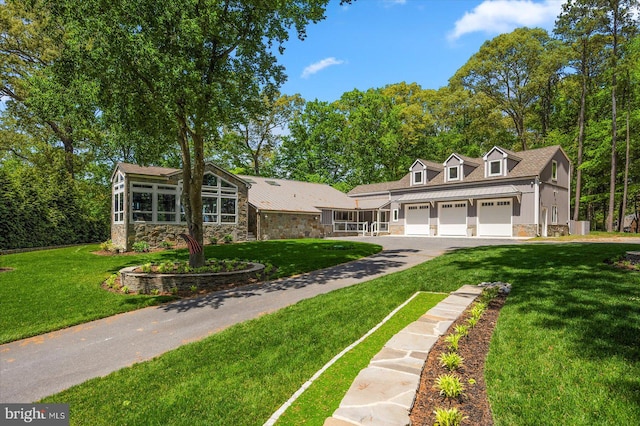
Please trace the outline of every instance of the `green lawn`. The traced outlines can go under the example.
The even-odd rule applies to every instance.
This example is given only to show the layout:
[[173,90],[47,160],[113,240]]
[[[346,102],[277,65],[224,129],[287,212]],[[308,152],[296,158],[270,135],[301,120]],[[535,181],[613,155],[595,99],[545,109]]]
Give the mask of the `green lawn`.
[[[165,302],[171,299],[165,296],[125,295],[106,292],[100,286],[102,281],[123,267],[155,261],[174,259],[186,260],[189,253],[185,250],[175,250],[124,256],[99,256],[90,252],[98,250],[98,245],[89,245],[0,256],[0,268],[11,267],[12,271],[0,273],[0,344],[32,336],[111,315]],[[305,240],[284,240],[212,246],[205,246],[206,258],[234,258],[254,260],[270,263],[278,267],[277,277],[289,276],[322,268],[349,261],[377,252],[382,248],[374,245],[309,239]]]
[[[579,425],[640,424],[640,273],[614,269],[603,261],[637,248],[635,244],[565,244],[534,244],[461,250],[437,258],[414,268],[304,301],[270,315],[232,327],[205,340],[184,346],[161,357],[87,382],[44,400],[71,404],[71,424],[185,424],[260,425],[326,362],[366,332],[416,291],[453,291],[462,285],[489,281],[507,281],[513,284],[513,291],[501,313],[489,354],[487,369],[488,390],[496,425],[533,425],[548,424]],[[309,414],[307,424],[322,424],[321,419]]]
[[447,297],[447,293],[420,293],[370,336],[346,354],[324,372],[287,410],[277,422],[277,426],[296,426],[304,424],[315,424],[322,425],[325,419],[331,416],[352,384],[354,379],[362,369],[367,367],[372,359],[393,336],[409,324],[417,320],[428,310]]

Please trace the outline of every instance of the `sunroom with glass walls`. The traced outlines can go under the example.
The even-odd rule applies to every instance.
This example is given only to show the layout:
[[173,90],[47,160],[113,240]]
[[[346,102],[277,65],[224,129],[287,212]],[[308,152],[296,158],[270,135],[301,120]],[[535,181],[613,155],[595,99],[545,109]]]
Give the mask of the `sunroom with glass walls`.
[[[144,167],[120,163],[112,178],[113,187],[112,216],[112,242],[117,247],[128,251],[136,241],[146,241],[152,247],[161,245],[165,241],[173,243],[181,243],[180,234],[188,231],[181,199],[183,185],[180,170],[164,168]],[[216,167],[210,167],[205,173],[202,186],[203,230],[206,243],[227,238],[230,234],[234,240],[246,240],[247,200],[248,188],[246,183],[232,175],[227,176]]]

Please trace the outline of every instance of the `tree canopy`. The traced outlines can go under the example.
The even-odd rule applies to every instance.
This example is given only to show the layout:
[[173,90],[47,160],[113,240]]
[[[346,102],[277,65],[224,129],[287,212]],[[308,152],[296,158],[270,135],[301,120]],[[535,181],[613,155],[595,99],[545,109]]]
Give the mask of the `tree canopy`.
[[[538,28],[520,28],[487,41],[451,78],[448,85],[439,89],[425,88],[413,82],[391,82],[383,87],[353,89],[334,101],[304,100],[299,95],[279,93],[287,71],[276,61],[291,34],[304,39],[306,26],[323,19],[328,0],[297,0],[282,2],[255,0],[113,0],[7,0],[0,3],[0,63],[4,109],[0,109],[0,173],[3,214],[18,218],[13,223],[28,224],[36,213],[49,219],[40,231],[51,234],[53,228],[61,229],[54,238],[37,238],[3,221],[3,229],[17,238],[0,241],[4,248],[104,238],[109,225],[109,176],[118,160],[183,168],[183,206],[190,234],[202,243],[202,204],[200,195],[205,159],[237,172],[326,183],[346,191],[357,185],[399,179],[417,157],[443,162],[452,151],[477,158],[496,145],[515,150],[560,144],[573,160],[574,218],[591,220],[597,228],[621,229],[623,215],[638,211],[640,200],[640,122],[638,0],[568,0],[558,16],[553,34]],[[60,219],[69,214],[84,218],[77,227]],[[27,193],[21,186],[24,181],[33,182],[39,189]]]

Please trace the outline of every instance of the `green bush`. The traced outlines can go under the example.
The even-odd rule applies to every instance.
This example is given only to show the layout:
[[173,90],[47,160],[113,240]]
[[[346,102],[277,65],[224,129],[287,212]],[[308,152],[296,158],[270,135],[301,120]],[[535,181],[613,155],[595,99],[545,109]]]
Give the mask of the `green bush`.
[[464,420],[468,419],[468,416],[464,416],[457,408],[444,409],[439,407],[434,412],[436,419],[434,426],[457,426],[461,425]]
[[446,367],[450,371],[456,370],[463,365],[464,359],[458,353],[454,352],[450,352],[446,353],[442,353],[439,358],[440,364],[441,366]]
[[445,341],[448,343],[449,349],[453,351],[457,351],[459,346],[459,342],[462,335],[457,333],[452,333],[445,337]]
[[109,211],[110,201],[110,192],[108,188],[94,186],[88,182],[73,179],[61,171],[44,170],[40,167],[30,166],[18,161],[5,161],[0,169],[0,230],[0,249],[9,249],[51,246],[103,241],[108,238],[110,223]]
[[447,398],[456,399],[463,395],[464,390],[464,386],[461,381],[460,378],[455,375],[451,374],[445,374],[437,378],[435,386],[441,395]]
[[140,242],[135,242],[132,246],[133,251],[140,253],[149,251],[150,247],[148,243],[144,241],[138,241]]

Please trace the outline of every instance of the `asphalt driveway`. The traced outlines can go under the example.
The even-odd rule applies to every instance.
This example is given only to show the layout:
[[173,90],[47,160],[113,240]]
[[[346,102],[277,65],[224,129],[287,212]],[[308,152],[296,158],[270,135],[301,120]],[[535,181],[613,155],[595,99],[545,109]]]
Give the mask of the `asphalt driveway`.
[[517,240],[407,237],[353,237],[348,240],[369,242],[383,246],[384,250],[377,254],[360,260],[294,277],[210,294],[198,298],[186,299],[157,307],[146,308],[0,346],[0,403],[30,403],[95,377],[102,376],[132,364],[150,359],[184,344],[202,339],[235,324],[275,311],[304,299],[369,280],[414,266],[455,248],[519,243]]

